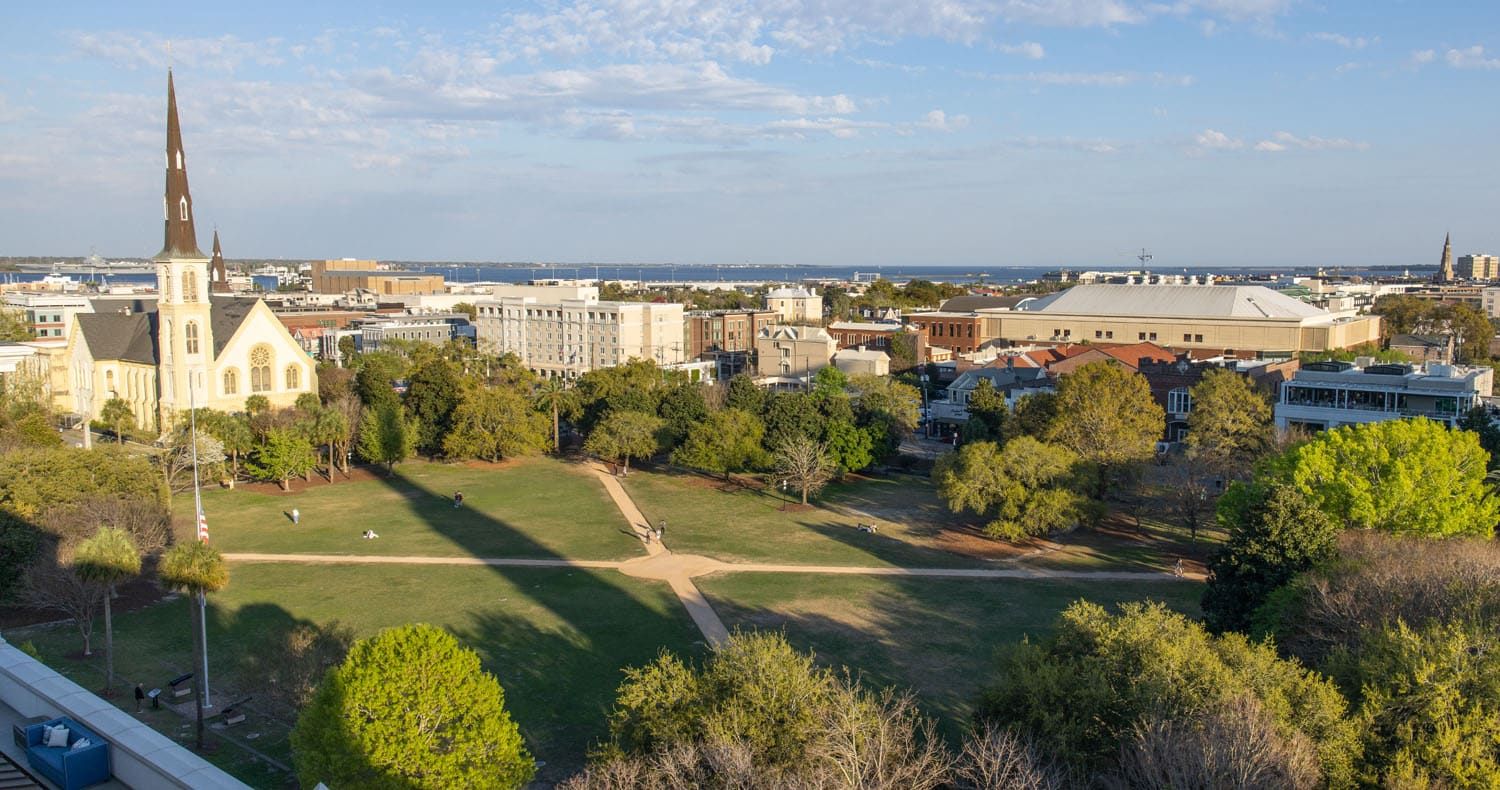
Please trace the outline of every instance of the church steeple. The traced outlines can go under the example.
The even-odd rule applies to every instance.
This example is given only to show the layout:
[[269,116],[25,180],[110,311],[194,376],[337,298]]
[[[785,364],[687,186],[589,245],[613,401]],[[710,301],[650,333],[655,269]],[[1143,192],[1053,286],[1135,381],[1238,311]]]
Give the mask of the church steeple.
[[223,256],[218,232],[216,227],[213,234],[212,251],[212,259],[210,265],[210,292],[215,293],[229,293],[230,289],[227,280],[227,271]]
[[1445,240],[1440,261],[1440,267],[1438,275],[1438,280],[1445,283],[1454,281],[1455,277],[1452,255],[1451,242],[1451,232],[1445,235]]
[[187,176],[172,73],[169,68],[166,156],[166,172],[164,202],[165,224],[163,249],[154,258],[161,259],[181,258],[202,259],[207,257],[198,249],[193,219],[193,211]]

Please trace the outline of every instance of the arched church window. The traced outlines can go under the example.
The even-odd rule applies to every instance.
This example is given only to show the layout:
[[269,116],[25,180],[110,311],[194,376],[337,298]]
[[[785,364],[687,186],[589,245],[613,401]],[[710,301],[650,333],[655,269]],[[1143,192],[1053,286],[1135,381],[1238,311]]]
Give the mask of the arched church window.
[[176,166],[179,170],[183,169],[183,159],[181,150],[176,151]]
[[188,269],[183,272],[182,284],[183,296],[184,301],[191,302],[196,302],[198,299],[198,291],[196,275],[196,270]]
[[[191,354],[199,354],[199,343],[198,326],[196,321],[188,321],[185,325],[185,337],[186,353]],[[185,288],[187,284],[185,281]]]
[[261,392],[271,390],[273,385],[272,376],[272,353],[270,347],[265,345],[261,345],[252,349],[250,353],[251,370],[250,375],[252,392]]
[[289,390],[293,390],[300,389],[300,368],[295,365],[289,365],[286,369],[285,373],[286,387]]
[[233,368],[225,369],[223,376],[223,390],[226,395],[232,395],[237,394],[238,383],[237,380],[237,370]]
[[185,221],[189,219],[187,198],[185,196],[180,199],[179,207],[180,209],[180,220]]

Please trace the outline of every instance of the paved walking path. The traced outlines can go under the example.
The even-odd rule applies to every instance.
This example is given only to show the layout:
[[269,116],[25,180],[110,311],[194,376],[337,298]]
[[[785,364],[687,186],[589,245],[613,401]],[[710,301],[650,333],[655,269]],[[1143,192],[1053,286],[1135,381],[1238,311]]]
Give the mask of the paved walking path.
[[225,553],[225,560],[240,562],[282,562],[320,564],[387,564],[614,569],[628,576],[667,582],[709,644],[716,647],[729,638],[729,632],[711,605],[692,580],[696,576],[723,572],[788,573],[991,579],[1060,579],[1106,581],[1179,581],[1202,580],[1159,572],[1135,571],[1084,571],[1031,568],[988,569],[926,568],[780,564],[768,563],[728,563],[702,556],[672,554],[661,541],[650,540],[650,524],[617,480],[602,464],[589,465],[645,549],[646,556],[623,561],[470,557],[448,556]]
[[464,556],[370,555],[304,554],[233,553],[224,553],[224,558],[229,561],[325,564],[395,564],[418,565],[458,565],[514,567],[567,567],[616,569],[622,564],[617,561],[607,561],[560,559],[494,558]]
[[716,647],[729,639],[728,630],[710,603],[691,580],[690,565],[676,561],[660,539],[652,540],[651,524],[641,512],[615,477],[600,464],[590,464],[592,469],[623,516],[646,546],[647,557],[629,561],[635,567],[660,568],[660,574],[641,577],[665,580],[684,606],[697,627],[711,646]]

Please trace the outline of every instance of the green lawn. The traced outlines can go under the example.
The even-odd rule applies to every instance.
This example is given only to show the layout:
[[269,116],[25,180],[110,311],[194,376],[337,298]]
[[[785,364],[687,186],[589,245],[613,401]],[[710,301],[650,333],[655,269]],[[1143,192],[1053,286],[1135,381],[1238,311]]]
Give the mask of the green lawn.
[[[1121,526],[1121,517],[1098,529],[1084,528],[1030,545],[1017,546],[989,540],[970,528],[974,518],[952,514],[938,497],[929,478],[911,475],[851,479],[848,483],[830,485],[813,503],[813,510],[783,510],[790,500],[779,493],[726,486],[716,479],[686,472],[636,471],[621,481],[640,509],[653,523],[668,520],[667,543],[674,552],[700,554],[726,561],[865,566],[899,565],[911,567],[1039,567],[1048,569],[1170,571],[1179,556],[1195,571],[1195,561],[1207,556],[1224,537],[1220,530],[1204,528],[1194,542],[1185,529],[1156,519],[1144,518],[1144,532]],[[879,531],[873,535],[855,530],[856,523],[877,523]]]
[[[352,480],[302,489],[299,481],[289,494],[245,490],[205,492],[204,504],[214,545],[227,552],[308,553],[502,557],[556,557],[598,560],[626,559],[643,553],[639,542],[626,532],[626,525],[599,482],[584,468],[547,458],[536,458],[496,467],[410,462],[397,466],[394,478]],[[191,503],[178,496],[179,534],[192,535]],[[451,495],[460,489],[466,495],[463,508],[454,508]],[[381,537],[373,542],[359,539],[364,529],[374,529]],[[300,511],[300,524],[292,525],[289,514],[294,507]]]
[[[860,480],[852,484],[830,486],[811,510],[782,510],[791,500],[778,494],[747,489],[723,491],[715,479],[689,473],[634,471],[621,481],[643,514],[653,523],[667,519],[666,543],[674,552],[704,555],[726,561],[864,566],[979,567],[985,562],[923,545],[939,527],[932,518],[943,514],[927,479],[914,477]],[[856,523],[877,523],[880,531],[874,535],[855,530]]]
[[[447,627],[478,652],[506,690],[508,707],[548,778],[562,778],[581,765],[589,744],[605,735],[605,717],[624,667],[646,663],[663,647],[694,656],[703,650],[700,636],[667,585],[635,580],[613,572],[563,569],[503,569],[439,566],[416,568],[375,565],[307,566],[273,563],[234,564],[229,588],[212,598],[210,638],[212,688],[219,701],[255,695],[256,679],[245,674],[243,658],[279,640],[295,623],[340,621],[365,637],[386,626],[426,621]],[[189,616],[183,599],[119,617],[116,627],[117,670],[128,685],[141,680],[149,689],[192,667]],[[87,661],[65,657],[78,651],[77,635],[66,627],[32,632],[12,631],[6,636],[16,643],[33,639],[49,664],[89,688],[102,687],[102,653]],[[286,727],[257,717],[230,732],[237,737],[259,736],[246,742],[285,763],[290,761]],[[285,778],[230,745],[211,758],[239,777],[258,786],[279,786]],[[190,743],[192,730],[168,711],[149,714],[161,730]],[[134,706],[124,695],[119,704]]]
[[993,671],[995,651],[1028,635],[1047,634],[1058,613],[1074,600],[1084,598],[1104,604],[1143,599],[1159,600],[1195,617],[1202,585],[1183,581],[1142,582],[927,579],[799,574],[722,573],[695,579],[729,628],[783,629],[794,646],[814,651],[823,662],[847,666],[873,685],[895,685],[914,689],[927,711],[939,717],[950,735],[960,732],[968,718],[972,701]]

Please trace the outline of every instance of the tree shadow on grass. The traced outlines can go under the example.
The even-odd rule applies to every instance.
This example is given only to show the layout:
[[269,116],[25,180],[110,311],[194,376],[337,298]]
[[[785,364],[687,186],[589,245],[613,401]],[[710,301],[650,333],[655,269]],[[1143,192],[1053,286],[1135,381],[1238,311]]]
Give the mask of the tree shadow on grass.
[[783,584],[746,574],[709,577],[700,585],[729,627],[783,630],[796,648],[813,651],[821,663],[847,667],[871,687],[895,686],[915,691],[924,710],[939,720],[944,735],[956,740],[967,728],[976,696],[995,675],[1000,651],[1028,637],[1035,639],[1051,632],[1058,614],[1075,600],[1086,599],[1108,606],[1125,601],[1146,599],[1166,600],[1171,607],[1193,612],[1198,587],[1173,584],[1124,586],[1107,582],[1063,582],[1046,580],[915,579],[895,577],[799,576]]
[[[603,711],[609,708],[624,668],[651,660],[664,646],[680,652],[701,638],[665,585],[644,585],[645,594],[660,594],[669,599],[660,608],[648,606],[627,586],[626,578],[613,571],[592,571],[574,568],[525,568],[485,566],[563,624],[559,631],[541,629],[525,618],[507,612],[500,606],[465,613],[473,625],[458,635],[464,644],[476,650],[506,690],[508,703],[533,755],[547,763],[543,773],[556,779],[582,764],[584,747],[604,732]],[[505,544],[515,547],[514,557],[567,560],[517,527],[469,505],[456,509],[435,497],[412,508],[415,517],[474,556],[486,556],[490,541],[480,539],[489,531],[503,531]],[[382,482],[387,486],[431,490],[424,481],[407,478],[401,471]],[[612,509],[610,522],[597,525],[601,540],[613,539],[624,518]]]

